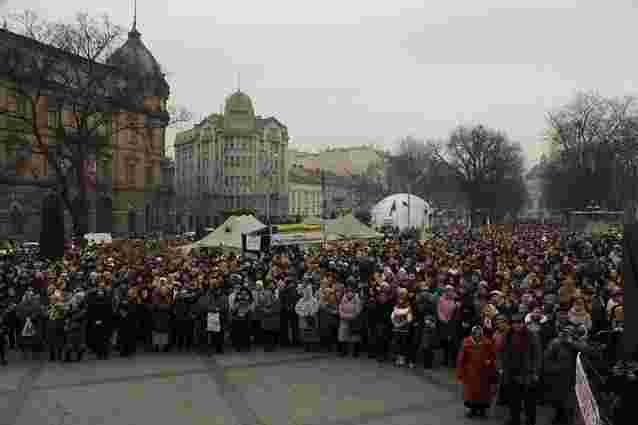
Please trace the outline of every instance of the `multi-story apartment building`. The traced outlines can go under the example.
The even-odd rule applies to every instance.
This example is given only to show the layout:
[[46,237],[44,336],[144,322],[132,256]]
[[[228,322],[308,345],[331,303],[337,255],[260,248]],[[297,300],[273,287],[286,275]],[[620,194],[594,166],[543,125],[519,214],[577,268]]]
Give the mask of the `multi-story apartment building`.
[[[338,176],[329,172],[324,172],[324,181],[325,187],[322,191],[320,170],[307,170],[298,165],[289,170],[289,205],[288,216],[294,218],[319,217],[323,215],[329,217],[341,210],[352,210],[358,201],[352,188],[352,181],[350,177]],[[327,202],[323,205],[324,195]]]
[[298,166],[309,170],[322,169],[340,176],[347,176],[363,174],[368,170],[368,167],[377,165],[383,173],[384,165],[384,153],[376,148],[369,146],[356,146],[353,147],[330,149],[315,153],[306,152],[294,149],[289,149],[288,155],[289,159],[289,167]]
[[[136,88],[128,91],[135,97],[128,102],[135,107],[94,111],[102,116],[109,113],[109,124],[105,128],[110,156],[96,156],[91,166],[96,169],[96,186],[88,200],[88,231],[124,234],[170,229],[174,212],[171,195],[173,167],[165,155],[165,129],[169,120],[166,104],[169,94],[169,87],[158,63],[143,42],[134,24],[125,43],[109,57],[105,64],[92,62],[88,67],[85,59],[7,30],[0,30],[0,53],[18,49],[21,54],[44,58],[54,55],[61,69],[84,72],[88,69],[114,76],[114,84],[134,83]],[[31,101],[19,95],[16,86],[26,82],[12,80],[5,67],[0,78],[0,159],[3,171],[0,177],[0,237],[35,240],[39,237],[44,200],[58,196],[57,177],[47,158],[33,146],[33,127],[44,135],[47,145],[57,145],[55,129],[61,125],[66,131],[73,131],[72,107],[55,101],[57,94],[78,88],[57,84],[46,86],[47,94],[38,105],[37,122],[32,126],[24,124],[35,120],[26,106]],[[119,131],[123,124],[130,122],[142,123],[139,129]],[[71,221],[68,211],[65,215],[65,226],[70,232]],[[22,140],[20,146],[16,147],[15,138]]]
[[191,129],[178,133],[175,141],[176,183],[178,190],[178,225],[181,229],[192,231],[220,223],[224,212],[243,209],[252,209],[263,219],[284,219],[288,214],[288,191],[287,154],[289,137],[287,127],[274,117],[264,118],[256,115],[250,97],[238,90],[226,99],[223,114],[212,114]]

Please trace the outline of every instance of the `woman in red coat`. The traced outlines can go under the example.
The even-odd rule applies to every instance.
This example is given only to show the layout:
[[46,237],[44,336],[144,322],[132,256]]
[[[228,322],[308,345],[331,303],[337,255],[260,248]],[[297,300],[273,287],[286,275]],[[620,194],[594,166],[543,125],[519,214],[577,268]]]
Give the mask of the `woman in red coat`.
[[464,394],[464,404],[469,410],[467,417],[485,417],[495,391],[496,377],[496,353],[493,341],[483,335],[483,329],[479,326],[473,326],[471,335],[465,338],[457,359],[457,378],[463,386]]

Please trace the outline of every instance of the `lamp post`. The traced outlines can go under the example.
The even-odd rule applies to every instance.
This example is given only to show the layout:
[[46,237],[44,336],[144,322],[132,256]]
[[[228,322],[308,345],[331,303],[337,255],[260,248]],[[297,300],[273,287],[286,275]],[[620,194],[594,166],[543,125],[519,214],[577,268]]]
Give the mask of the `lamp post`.
[[272,160],[266,159],[262,161],[261,166],[259,172],[259,176],[262,178],[266,185],[265,196],[265,212],[267,217],[269,237],[272,245],[272,236],[271,213],[270,209],[271,201],[271,181],[273,172],[272,168],[273,168]]

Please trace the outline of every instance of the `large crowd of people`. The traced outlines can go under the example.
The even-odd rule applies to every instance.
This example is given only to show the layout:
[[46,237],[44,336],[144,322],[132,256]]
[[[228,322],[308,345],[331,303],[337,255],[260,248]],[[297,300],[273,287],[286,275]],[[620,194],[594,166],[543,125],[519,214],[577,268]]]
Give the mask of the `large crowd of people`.
[[[114,354],[131,357],[139,350],[158,352],[196,350],[206,355],[221,355],[230,347],[238,351],[298,346],[308,351],[332,352],[339,356],[367,357],[420,371],[440,367],[455,367],[469,417],[486,417],[493,400],[509,408],[510,425],[520,425],[522,412],[527,425],[536,425],[536,407],[541,402],[555,407],[554,424],[569,423],[575,408],[574,389],[576,354],[582,352],[618,359],[623,323],[622,247],[614,238],[593,239],[563,232],[554,226],[522,225],[516,226],[492,226],[473,232],[454,226],[426,241],[398,237],[377,241],[334,242],[320,248],[280,248],[252,260],[234,254],[208,255],[184,254],[167,243],[150,252],[144,241],[115,241],[110,244],[86,247],[70,246],[61,262],[49,263],[30,254],[6,253],[0,263],[0,362],[7,364],[6,350],[18,350],[24,357],[48,355],[50,361],[80,361],[89,353],[103,360]],[[604,334],[605,353],[596,353],[590,342]]]

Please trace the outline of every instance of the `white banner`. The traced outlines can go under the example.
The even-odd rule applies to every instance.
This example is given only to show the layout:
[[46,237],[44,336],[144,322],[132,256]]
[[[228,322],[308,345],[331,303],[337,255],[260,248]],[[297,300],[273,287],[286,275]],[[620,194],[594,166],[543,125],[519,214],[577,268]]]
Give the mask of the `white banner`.
[[84,235],[84,238],[91,244],[111,243],[112,241],[112,237],[110,233],[88,233]]
[[247,234],[246,239],[246,250],[253,251],[259,251],[261,248],[261,236],[248,236]]
[[599,408],[591,390],[581,359],[581,353],[578,352],[576,364],[576,377],[575,390],[581,414],[585,425],[600,425],[601,423]]

